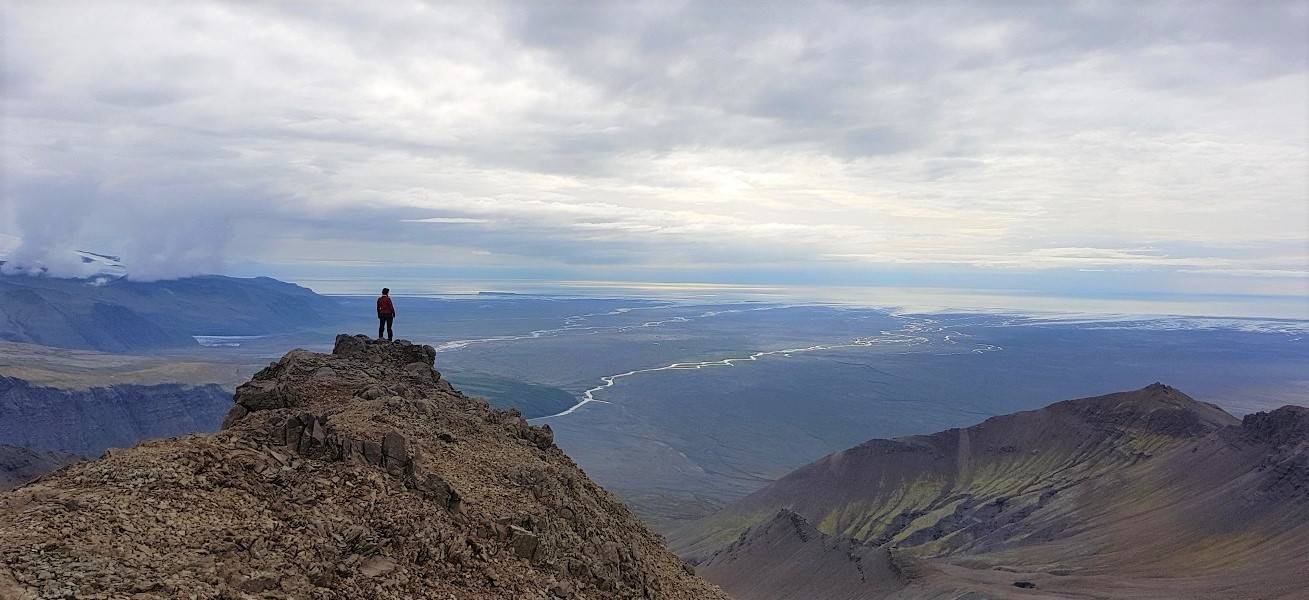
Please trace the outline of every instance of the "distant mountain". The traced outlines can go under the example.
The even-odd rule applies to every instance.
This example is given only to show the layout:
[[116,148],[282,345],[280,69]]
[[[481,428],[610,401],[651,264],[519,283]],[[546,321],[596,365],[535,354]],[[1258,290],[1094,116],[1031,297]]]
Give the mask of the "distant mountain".
[[166,281],[144,282],[110,278],[71,279],[26,275],[0,275],[0,340],[114,352],[135,351],[196,345],[194,335],[262,335],[324,325],[339,307],[334,299],[323,297],[306,288],[265,277],[247,279],[218,276],[201,276]]
[[0,443],[45,450],[61,451],[86,456],[97,456],[109,447],[128,447],[145,439],[217,430],[231,402],[231,393],[217,385],[190,386],[177,384],[139,385],[117,385],[79,390],[72,390],[32,385],[20,379],[0,376]]
[[65,453],[33,450],[24,447],[0,444],[0,490],[12,489],[60,467],[82,460],[79,456]]
[[[685,556],[698,557],[702,574],[740,600],[799,598],[869,599],[886,598],[1110,597],[1115,598],[1301,598],[1309,573],[1309,409],[1291,406],[1238,419],[1167,386],[1158,383],[1136,391],[1062,402],[1037,410],[992,418],[972,427],[891,440],[873,440],[816,461],[670,537]],[[827,573],[801,594],[783,583],[799,573]]]
[[433,367],[433,347],[342,335],[330,355],[295,349],[239,387],[222,432],[155,441],[74,465],[0,496],[0,598],[303,598],[451,600],[728,600],[726,594],[698,577],[610,493],[597,486],[554,443],[550,427],[533,427],[517,412],[496,410],[455,390]]

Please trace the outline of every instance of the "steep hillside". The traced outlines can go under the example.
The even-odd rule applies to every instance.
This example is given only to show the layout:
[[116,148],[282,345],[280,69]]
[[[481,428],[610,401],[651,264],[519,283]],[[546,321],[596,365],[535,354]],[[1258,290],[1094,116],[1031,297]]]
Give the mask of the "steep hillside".
[[82,460],[77,456],[65,453],[42,451],[16,446],[0,444],[0,490],[8,490],[28,482],[42,475],[58,468]]
[[201,276],[168,281],[138,282],[125,279],[110,281],[19,275],[0,275],[0,340],[112,352],[119,352],[196,345],[193,335],[258,335],[290,331],[304,327],[323,325],[336,306],[336,301],[318,295],[305,288],[265,277],[249,279],[214,276]]
[[155,441],[70,467],[0,497],[0,597],[268,598],[597,599],[624,598],[727,599],[721,592],[695,576],[613,496],[591,482],[555,445],[549,427],[532,427],[516,412],[497,411],[456,391],[433,369],[434,349],[405,342],[373,342],[363,337],[340,336],[331,355],[294,350],[240,387],[223,430],[216,434]]
[[109,447],[128,447],[144,439],[216,430],[230,406],[230,393],[217,385],[191,386],[175,384],[137,385],[117,385],[79,390],[71,390],[32,385],[20,379],[0,376],[0,443],[50,450],[58,450],[86,456],[97,456]]
[[734,598],[821,598],[825,600],[856,600],[874,593],[890,594],[905,588],[887,549],[822,533],[801,516],[784,508],[772,518],[752,527],[737,540],[717,553],[699,572],[732,593]]
[[[893,565],[894,580],[864,576],[862,587],[842,584],[808,590],[811,597],[869,598],[954,598],[965,592],[1022,597],[1085,597],[1292,598],[1309,574],[1309,410],[1297,406],[1251,415],[1241,421],[1167,386],[1156,384],[1137,391],[1057,403],[1039,410],[992,418],[973,427],[892,440],[874,440],[814,462],[673,537],[677,548],[703,561],[703,573],[742,600],[800,597],[779,592],[777,587],[742,586],[743,574],[770,569],[777,559],[769,544],[799,558],[786,564],[792,569],[848,569],[853,554],[883,556]],[[766,533],[780,509],[788,509],[832,538],[823,544],[851,543],[856,552],[820,552],[792,539],[781,542]]]

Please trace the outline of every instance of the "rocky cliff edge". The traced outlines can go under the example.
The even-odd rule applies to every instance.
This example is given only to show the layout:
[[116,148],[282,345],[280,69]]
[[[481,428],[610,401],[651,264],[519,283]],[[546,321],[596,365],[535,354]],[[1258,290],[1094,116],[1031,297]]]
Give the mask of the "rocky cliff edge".
[[532,427],[515,411],[498,411],[455,390],[433,368],[435,353],[430,346],[341,335],[330,355],[295,349],[239,387],[223,429],[215,434],[154,441],[60,470],[22,488],[0,495],[0,598],[277,598],[588,599],[637,598],[698,600],[727,597],[694,575],[612,495],[596,485],[556,446],[549,427]]

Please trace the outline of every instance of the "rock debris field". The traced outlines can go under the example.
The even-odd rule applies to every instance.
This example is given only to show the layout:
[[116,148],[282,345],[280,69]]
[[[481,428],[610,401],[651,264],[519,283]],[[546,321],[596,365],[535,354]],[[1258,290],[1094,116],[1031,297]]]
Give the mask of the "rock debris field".
[[433,368],[435,353],[431,347],[341,334],[331,355],[294,349],[237,389],[234,405],[219,433],[153,441],[64,468],[0,497],[0,599],[94,598],[499,599],[727,599],[721,591],[697,577],[612,495],[593,483],[554,443],[549,427],[532,427],[516,411],[498,411],[453,389]]

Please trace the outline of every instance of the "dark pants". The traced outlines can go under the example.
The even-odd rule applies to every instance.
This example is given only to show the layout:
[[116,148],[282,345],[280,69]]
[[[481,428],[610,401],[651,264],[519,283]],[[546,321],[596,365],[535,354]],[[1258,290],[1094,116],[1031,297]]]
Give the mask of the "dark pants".
[[379,339],[383,337],[383,333],[384,331],[388,340],[393,340],[392,324],[394,319],[394,315],[388,316],[379,316],[379,330],[378,337]]

